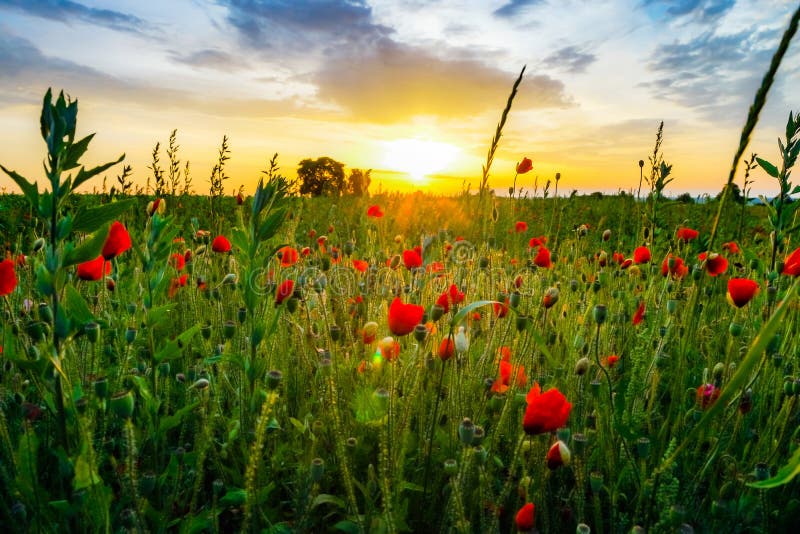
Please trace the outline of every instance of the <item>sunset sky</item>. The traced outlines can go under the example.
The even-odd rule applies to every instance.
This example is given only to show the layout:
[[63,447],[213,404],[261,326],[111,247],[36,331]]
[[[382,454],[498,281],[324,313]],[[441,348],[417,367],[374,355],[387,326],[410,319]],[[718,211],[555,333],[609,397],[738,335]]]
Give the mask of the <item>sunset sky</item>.
[[[638,161],[651,153],[659,121],[665,121],[663,150],[675,178],[667,193],[717,193],[724,183],[750,103],[797,2],[774,0],[621,0],[612,2],[584,0],[351,0],[172,0],[168,1],[0,0],[0,163],[33,178],[40,176],[44,149],[37,126],[41,100],[48,86],[79,99],[79,134],[97,132],[84,163],[92,166],[125,153],[139,184],[147,179],[153,146],[178,128],[179,158],[190,161],[195,192],[207,194],[209,175],[224,133],[230,137],[227,191],[243,186],[249,193],[275,151],[283,174],[294,178],[299,160],[327,155],[353,168],[373,168],[372,189],[458,193],[466,183],[477,189],[485,156],[512,85],[523,65],[528,65],[495,159],[489,185],[505,191],[513,178],[515,163],[526,155],[534,161],[533,171],[519,178],[518,185],[530,191],[537,176],[539,185],[561,172],[560,193],[629,190],[639,187]],[[800,43],[795,42],[788,51],[749,150],[776,162],[777,142],[791,109],[800,109]],[[775,186],[758,170],[754,192],[774,193]],[[13,190],[10,180],[2,176],[0,186]]]

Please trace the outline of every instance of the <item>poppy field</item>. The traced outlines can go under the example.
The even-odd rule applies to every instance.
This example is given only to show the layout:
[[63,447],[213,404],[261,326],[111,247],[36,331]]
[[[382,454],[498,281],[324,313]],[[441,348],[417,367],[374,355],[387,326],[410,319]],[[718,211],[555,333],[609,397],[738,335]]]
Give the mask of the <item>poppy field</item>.
[[[136,198],[74,195],[73,189],[117,163],[86,169],[78,163],[91,138],[75,139],[77,103],[47,94],[41,118],[50,188],[45,190],[4,167],[25,195],[7,198],[7,258],[0,263],[3,310],[0,382],[0,518],[19,532],[499,532],[786,531],[800,516],[796,474],[800,463],[797,282],[800,253],[791,240],[795,204],[782,195],[764,206],[682,203],[660,197],[661,159],[652,157],[651,193],[638,201],[633,195],[542,198],[464,194],[450,199],[417,194],[305,199],[292,196],[274,161],[251,196]],[[788,193],[789,171],[798,154],[800,121],[791,114],[779,165],[757,161]],[[516,166],[520,179],[532,169],[525,157]]]

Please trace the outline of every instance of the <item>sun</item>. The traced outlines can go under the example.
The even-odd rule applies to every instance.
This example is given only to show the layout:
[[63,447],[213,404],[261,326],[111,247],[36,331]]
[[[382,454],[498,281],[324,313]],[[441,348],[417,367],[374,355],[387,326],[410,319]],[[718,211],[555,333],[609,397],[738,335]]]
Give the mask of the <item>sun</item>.
[[383,165],[392,170],[406,173],[412,183],[419,184],[425,183],[428,176],[444,169],[454,160],[460,151],[459,147],[446,143],[414,138],[409,139],[400,139],[384,143],[384,152]]

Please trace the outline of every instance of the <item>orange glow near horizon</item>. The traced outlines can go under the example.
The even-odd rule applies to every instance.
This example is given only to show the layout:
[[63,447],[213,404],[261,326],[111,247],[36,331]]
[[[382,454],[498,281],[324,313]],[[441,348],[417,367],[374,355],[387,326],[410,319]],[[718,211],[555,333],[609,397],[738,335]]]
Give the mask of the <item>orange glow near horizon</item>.
[[418,186],[427,185],[427,179],[433,174],[447,168],[462,150],[452,144],[412,138],[414,139],[401,139],[383,143],[384,154],[382,164],[390,170],[405,173],[412,184]]

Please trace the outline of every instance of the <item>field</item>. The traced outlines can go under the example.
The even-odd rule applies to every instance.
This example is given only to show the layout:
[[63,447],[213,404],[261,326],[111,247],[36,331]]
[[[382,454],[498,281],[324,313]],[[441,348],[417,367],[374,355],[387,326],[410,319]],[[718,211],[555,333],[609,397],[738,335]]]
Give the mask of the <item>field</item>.
[[[4,167],[23,195],[3,195],[0,222],[7,251],[0,265],[0,294],[3,298],[0,387],[0,523],[18,532],[785,532],[800,521],[800,407],[798,283],[800,256],[790,171],[800,151],[800,117],[790,114],[777,165],[753,156],[745,163],[744,193],[751,171],[773,175],[777,194],[757,207],[738,201],[733,187],[702,204],[662,197],[671,171],[659,153],[660,133],[646,171],[645,190],[613,196],[546,194],[495,196],[486,184],[511,97],[492,144],[478,194],[298,197],[273,162],[256,189],[234,197],[223,194],[223,149],[209,196],[174,195],[75,194],[120,161],[87,170],[79,163],[92,137],[76,137],[77,104],[47,92],[41,118],[48,186],[44,188]],[[530,168],[524,158],[517,167],[521,184]]]

